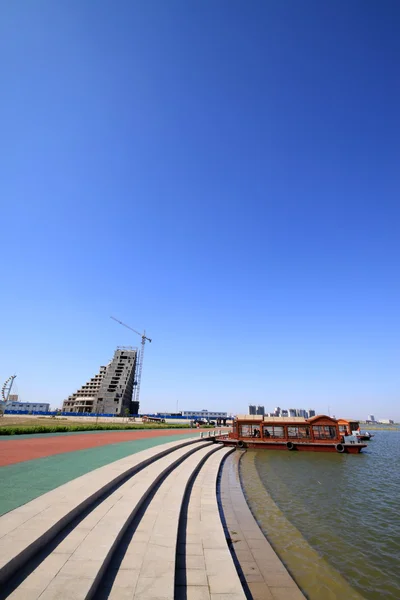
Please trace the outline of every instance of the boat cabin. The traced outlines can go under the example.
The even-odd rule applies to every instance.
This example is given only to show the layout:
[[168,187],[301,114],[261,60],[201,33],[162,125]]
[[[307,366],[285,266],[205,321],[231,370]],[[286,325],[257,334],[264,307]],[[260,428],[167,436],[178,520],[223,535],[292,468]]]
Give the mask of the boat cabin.
[[339,430],[342,435],[352,435],[352,433],[359,430],[359,422],[355,420],[350,420],[340,419],[338,420]]
[[234,439],[253,440],[257,440],[269,442],[275,441],[284,443],[292,441],[297,443],[306,442],[340,442],[343,434],[339,431],[338,422],[336,419],[323,415],[312,417],[308,419],[301,417],[268,417],[244,415],[245,416],[238,416],[233,425],[233,430],[229,437]]

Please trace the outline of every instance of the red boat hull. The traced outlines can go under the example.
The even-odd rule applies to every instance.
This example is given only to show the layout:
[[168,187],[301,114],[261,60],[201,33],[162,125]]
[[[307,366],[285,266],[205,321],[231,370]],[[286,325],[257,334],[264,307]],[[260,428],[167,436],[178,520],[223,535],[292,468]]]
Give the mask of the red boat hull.
[[[293,448],[289,450],[286,442],[269,442],[262,440],[237,440],[230,438],[225,438],[217,440],[228,446],[235,446],[241,449],[249,448],[253,449],[274,450],[297,451],[320,452],[339,452],[336,448],[336,444],[326,443],[297,443],[293,442]],[[363,448],[367,447],[367,444],[358,443],[356,444],[342,444],[343,449],[342,453],[359,454]]]

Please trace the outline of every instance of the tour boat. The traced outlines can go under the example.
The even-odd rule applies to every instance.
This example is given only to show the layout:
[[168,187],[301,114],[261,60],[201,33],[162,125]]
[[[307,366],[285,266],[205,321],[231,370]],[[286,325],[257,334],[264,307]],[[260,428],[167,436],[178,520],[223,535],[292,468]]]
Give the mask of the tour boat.
[[340,431],[338,420],[325,415],[315,416],[307,419],[302,417],[266,417],[255,415],[240,415],[234,420],[232,431],[226,436],[221,436],[220,441],[227,445],[242,448],[265,449],[274,449],[294,451],[331,452],[358,454],[368,444],[363,444],[354,436]]
[[359,422],[355,420],[351,420],[339,419],[338,422],[339,426],[339,430],[342,434],[347,435],[352,435],[356,437],[358,441],[369,441],[374,435],[368,432],[369,431],[363,432],[360,429]]

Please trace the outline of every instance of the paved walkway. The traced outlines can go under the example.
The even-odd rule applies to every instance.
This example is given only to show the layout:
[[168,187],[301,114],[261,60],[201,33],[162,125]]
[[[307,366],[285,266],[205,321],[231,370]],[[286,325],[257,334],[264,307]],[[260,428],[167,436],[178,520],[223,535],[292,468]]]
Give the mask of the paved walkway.
[[178,435],[193,435],[198,433],[198,429],[165,429],[163,430],[135,430],[90,432],[67,434],[48,434],[42,436],[22,439],[18,436],[0,436],[0,467],[16,463],[64,453],[128,441]]
[[[193,437],[193,433],[189,436],[181,430],[174,430],[173,434],[169,431],[161,436],[155,437],[148,437],[84,449],[27,461],[0,467],[0,479],[2,483],[0,487],[0,515],[14,509],[67,482],[102,466],[149,448],[170,442]],[[13,441],[0,442],[0,447],[5,451]],[[119,438],[119,432],[113,432],[115,443]],[[96,437],[99,433],[93,433],[90,437]],[[200,436],[197,430],[195,437]],[[61,438],[53,436],[57,441]]]

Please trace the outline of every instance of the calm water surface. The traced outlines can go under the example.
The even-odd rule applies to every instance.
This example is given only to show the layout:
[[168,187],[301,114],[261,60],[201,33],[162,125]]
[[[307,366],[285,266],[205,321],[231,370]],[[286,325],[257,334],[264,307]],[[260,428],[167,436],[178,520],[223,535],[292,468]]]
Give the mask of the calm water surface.
[[311,600],[324,600],[340,598],[353,599],[359,598],[400,600],[400,431],[377,431],[374,438],[360,455],[325,454],[276,451],[248,451],[241,459],[241,478],[248,502],[262,529],[306,595]]

